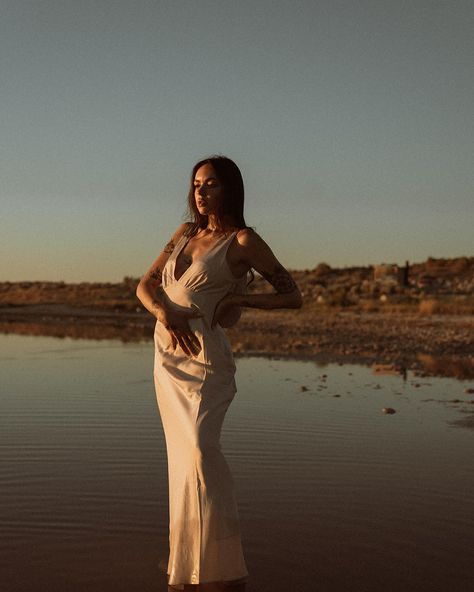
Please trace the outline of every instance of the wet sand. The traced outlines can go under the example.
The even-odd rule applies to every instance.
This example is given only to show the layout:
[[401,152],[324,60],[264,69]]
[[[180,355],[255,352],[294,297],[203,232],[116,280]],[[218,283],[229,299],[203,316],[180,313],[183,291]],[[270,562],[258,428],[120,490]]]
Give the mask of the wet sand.
[[[451,376],[459,378],[474,377],[474,317],[470,315],[423,315],[415,313],[392,313],[345,311],[314,312],[303,309],[297,310],[262,311],[254,309],[245,309],[237,326],[227,330],[236,355],[259,355],[319,360],[327,362],[375,364],[391,365],[395,370],[408,369],[427,375]],[[126,343],[152,339],[155,320],[148,312],[134,312],[77,307],[61,304],[0,307],[0,332],[21,334],[94,339],[118,339]]]

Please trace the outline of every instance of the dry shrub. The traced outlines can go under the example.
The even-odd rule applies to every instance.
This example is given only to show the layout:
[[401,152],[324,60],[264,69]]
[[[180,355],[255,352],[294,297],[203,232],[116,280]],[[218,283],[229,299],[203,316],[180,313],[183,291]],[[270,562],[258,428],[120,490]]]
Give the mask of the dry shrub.
[[423,315],[441,314],[450,315],[470,315],[474,314],[474,299],[471,297],[457,297],[441,297],[437,299],[431,298],[422,299],[419,303],[419,313]]
[[438,301],[433,299],[422,299],[419,303],[419,313],[423,315],[430,315],[439,313],[440,309]]
[[380,309],[380,303],[374,300],[370,299],[360,299],[357,308],[363,312],[378,312]]

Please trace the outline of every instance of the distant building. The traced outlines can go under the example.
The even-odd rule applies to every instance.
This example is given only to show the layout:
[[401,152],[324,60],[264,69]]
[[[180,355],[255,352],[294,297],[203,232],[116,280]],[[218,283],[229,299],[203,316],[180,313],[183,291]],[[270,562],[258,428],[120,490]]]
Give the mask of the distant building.
[[382,264],[374,266],[374,282],[384,285],[395,284],[400,284],[400,274],[399,269],[397,264]]
[[407,260],[404,266],[401,267],[396,264],[385,264],[375,265],[374,268],[373,281],[381,284],[394,284],[406,286],[408,285],[409,269],[409,263]]

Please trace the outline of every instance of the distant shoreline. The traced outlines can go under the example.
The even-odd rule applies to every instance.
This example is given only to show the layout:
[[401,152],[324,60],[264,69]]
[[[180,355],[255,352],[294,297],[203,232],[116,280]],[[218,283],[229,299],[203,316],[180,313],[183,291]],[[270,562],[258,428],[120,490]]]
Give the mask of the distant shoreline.
[[[402,372],[408,369],[424,375],[440,375],[474,379],[474,317],[470,315],[421,315],[417,313],[390,313],[331,310],[316,312],[302,309],[296,310],[264,311],[246,308],[238,325],[226,331],[237,356],[259,355],[275,357],[309,359],[323,363],[354,363],[385,366],[385,371]],[[29,305],[0,307],[0,332],[30,335],[45,335],[89,339],[115,339],[127,342],[152,340],[156,320],[148,313],[76,307],[62,304]]]
[[[474,257],[459,257],[452,259],[428,259],[422,263],[407,264],[401,268],[395,265],[383,265],[335,269],[324,263],[319,263],[314,269],[291,271],[303,297],[303,308],[295,310],[262,310],[245,308],[238,324],[227,331],[236,355],[259,355],[310,359],[321,362],[381,364],[395,372],[411,369],[415,372],[474,379]],[[46,335],[84,339],[134,341],[151,340],[156,321],[143,307],[135,295],[139,278],[125,277],[120,283],[10,282],[0,282],[0,332],[30,335]],[[249,294],[273,292],[272,286],[257,274],[248,287]]]

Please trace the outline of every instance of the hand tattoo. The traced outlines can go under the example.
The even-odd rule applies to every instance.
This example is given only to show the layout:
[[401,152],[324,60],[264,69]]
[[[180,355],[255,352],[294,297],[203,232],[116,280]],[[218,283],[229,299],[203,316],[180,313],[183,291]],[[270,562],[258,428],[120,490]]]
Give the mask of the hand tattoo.
[[175,247],[175,245],[173,239],[171,239],[165,246],[163,249],[163,252],[171,254],[173,251]]
[[292,277],[286,269],[280,264],[277,264],[271,273],[262,272],[263,277],[274,287],[277,293],[290,293],[297,289],[296,284]]

